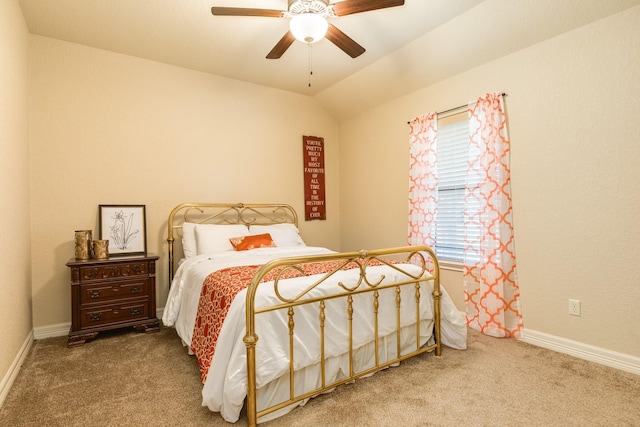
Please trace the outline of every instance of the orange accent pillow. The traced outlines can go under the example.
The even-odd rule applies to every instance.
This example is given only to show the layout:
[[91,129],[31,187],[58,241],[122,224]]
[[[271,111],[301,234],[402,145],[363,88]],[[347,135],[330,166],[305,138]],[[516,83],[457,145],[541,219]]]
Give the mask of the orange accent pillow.
[[229,239],[236,251],[240,251],[253,249],[267,247],[274,247],[276,246],[272,239],[271,235],[268,233],[261,234],[238,237]]

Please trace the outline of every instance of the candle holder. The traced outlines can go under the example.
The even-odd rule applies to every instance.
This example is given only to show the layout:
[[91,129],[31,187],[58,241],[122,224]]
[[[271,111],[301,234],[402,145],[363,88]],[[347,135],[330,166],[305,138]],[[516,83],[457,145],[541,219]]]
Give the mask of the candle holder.
[[76,260],[87,260],[91,258],[92,243],[92,230],[75,230],[75,254]]
[[105,259],[109,258],[109,240],[93,240],[93,259]]

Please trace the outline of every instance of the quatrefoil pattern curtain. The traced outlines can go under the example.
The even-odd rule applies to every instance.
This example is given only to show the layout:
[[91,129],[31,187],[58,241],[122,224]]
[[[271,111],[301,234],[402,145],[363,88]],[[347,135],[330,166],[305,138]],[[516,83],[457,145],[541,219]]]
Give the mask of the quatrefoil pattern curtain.
[[519,298],[519,288],[517,284],[510,181],[510,142],[508,138],[503,94],[491,93],[469,104],[470,149],[465,196],[465,246],[463,270],[467,324],[487,335],[498,337],[521,337],[522,321]]
[[435,249],[437,198],[438,181],[437,174],[437,156],[436,147],[437,125],[437,113],[433,113],[413,119],[410,123],[410,177],[409,200],[409,226],[408,241],[411,246],[425,245]]

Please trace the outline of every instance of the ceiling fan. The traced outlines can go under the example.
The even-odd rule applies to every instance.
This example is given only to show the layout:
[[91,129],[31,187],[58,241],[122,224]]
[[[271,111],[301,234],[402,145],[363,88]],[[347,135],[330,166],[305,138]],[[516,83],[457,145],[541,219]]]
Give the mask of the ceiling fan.
[[286,18],[290,18],[290,30],[281,38],[267,55],[267,59],[279,59],[296,39],[305,43],[314,43],[325,37],[354,59],[365,52],[364,48],[335,26],[327,22],[326,18],[330,18],[404,5],[404,0],[345,0],[331,3],[327,0],[288,0],[288,7],[286,11],[270,9],[222,7],[211,7],[212,15],[221,16],[248,16]]

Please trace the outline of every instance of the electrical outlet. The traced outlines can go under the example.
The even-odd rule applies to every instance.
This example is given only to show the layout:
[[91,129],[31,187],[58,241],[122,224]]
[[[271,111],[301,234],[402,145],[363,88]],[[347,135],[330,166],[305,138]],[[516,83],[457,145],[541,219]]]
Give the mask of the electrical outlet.
[[581,315],[581,307],[580,300],[570,299],[569,300],[569,313],[570,315],[579,316]]

